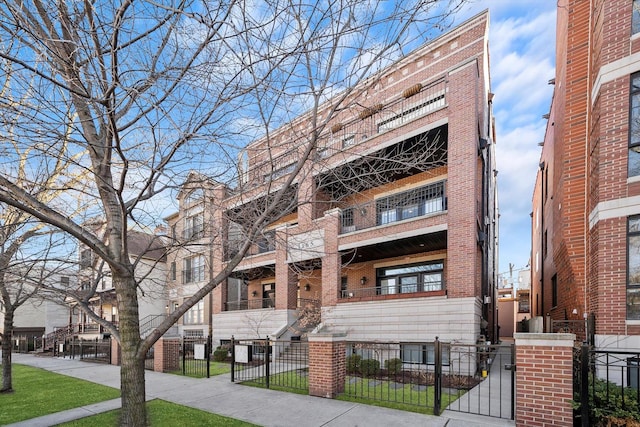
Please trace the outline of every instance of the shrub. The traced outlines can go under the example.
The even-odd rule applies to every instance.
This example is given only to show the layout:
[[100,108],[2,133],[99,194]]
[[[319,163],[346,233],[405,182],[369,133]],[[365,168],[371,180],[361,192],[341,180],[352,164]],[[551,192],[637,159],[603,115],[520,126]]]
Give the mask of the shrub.
[[366,359],[361,361],[360,366],[360,372],[365,376],[374,376],[378,374],[380,370],[380,361],[373,359]]
[[219,347],[214,351],[213,356],[213,360],[217,362],[222,362],[226,360],[227,359],[228,351],[226,348]]
[[[638,391],[632,388],[625,387],[624,389],[614,383],[595,378],[590,374],[589,383],[589,415],[591,424],[597,426],[635,426],[640,425],[640,403],[638,400]],[[580,409],[580,403],[579,394],[574,401],[574,409]]]
[[346,357],[347,373],[351,374],[358,373],[360,369],[360,365],[362,357],[359,355],[356,354]]
[[397,358],[395,358],[391,359],[385,360],[384,365],[389,375],[394,375],[402,371],[402,366],[403,364],[401,359]]

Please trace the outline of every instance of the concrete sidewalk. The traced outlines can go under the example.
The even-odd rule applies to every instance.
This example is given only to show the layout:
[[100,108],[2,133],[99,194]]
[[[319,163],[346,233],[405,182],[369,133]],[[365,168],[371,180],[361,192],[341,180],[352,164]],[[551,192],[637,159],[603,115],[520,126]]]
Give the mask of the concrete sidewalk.
[[[146,376],[147,401],[157,398],[264,426],[382,426],[405,425],[461,427],[481,426],[515,426],[512,421],[462,414],[449,413],[445,416],[438,417],[367,405],[244,386],[232,383],[228,375],[221,375],[205,380],[147,371]],[[31,366],[109,386],[119,388],[119,367],[73,360],[21,354],[13,354],[13,362]],[[49,426],[118,408],[121,400],[115,399],[24,421],[11,426]]]

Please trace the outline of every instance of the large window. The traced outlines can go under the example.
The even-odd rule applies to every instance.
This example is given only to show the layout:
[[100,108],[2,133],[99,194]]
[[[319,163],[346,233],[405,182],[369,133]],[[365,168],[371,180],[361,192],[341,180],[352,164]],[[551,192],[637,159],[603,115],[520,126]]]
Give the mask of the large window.
[[199,238],[204,236],[204,214],[200,213],[189,217],[185,219],[184,234],[184,239],[194,239]]
[[628,164],[628,176],[636,176],[640,175],[640,73],[636,73],[631,76],[629,124],[629,141]]
[[626,301],[627,308],[626,313],[626,318],[632,320],[640,320],[640,216],[636,216],[628,218],[627,259],[627,278]]
[[[401,358],[403,363],[414,364],[424,364],[431,365],[435,364],[435,344],[429,343],[427,344],[417,343],[415,344],[401,344]],[[449,365],[450,356],[448,347],[442,345],[442,365]]]
[[427,291],[439,291],[444,289],[443,272],[444,266],[443,261],[436,261],[427,263],[413,264],[383,268],[377,269],[377,293],[382,295],[402,293],[409,293]]
[[433,184],[383,198],[376,200],[377,225],[381,225],[425,215],[446,209],[445,205],[444,190],[444,181]]
[[205,301],[201,300],[192,307],[192,308],[187,311],[184,316],[184,324],[200,324],[204,323],[204,302]]
[[633,3],[632,20],[632,34],[636,34],[636,33],[640,32],[640,0],[633,0],[632,5]]
[[184,259],[183,264],[183,283],[190,283],[204,280],[205,276],[205,270],[204,255],[197,255],[192,257]]

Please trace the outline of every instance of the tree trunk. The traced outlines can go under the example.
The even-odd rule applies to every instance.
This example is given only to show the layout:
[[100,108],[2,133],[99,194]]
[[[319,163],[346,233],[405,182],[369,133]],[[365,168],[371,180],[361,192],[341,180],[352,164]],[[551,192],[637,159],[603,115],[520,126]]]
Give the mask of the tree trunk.
[[4,331],[2,339],[2,388],[0,389],[0,393],[8,393],[13,392],[12,383],[12,367],[11,363],[12,347],[13,325],[13,318],[14,316],[13,309],[7,305],[4,317]]
[[140,356],[138,352],[141,341],[139,327],[139,315],[136,283],[133,277],[116,277],[114,274],[113,281],[117,296],[119,316],[119,327],[121,351],[121,398],[122,406],[120,418],[120,426],[126,426],[139,427],[147,425],[145,398],[145,382],[144,355]]

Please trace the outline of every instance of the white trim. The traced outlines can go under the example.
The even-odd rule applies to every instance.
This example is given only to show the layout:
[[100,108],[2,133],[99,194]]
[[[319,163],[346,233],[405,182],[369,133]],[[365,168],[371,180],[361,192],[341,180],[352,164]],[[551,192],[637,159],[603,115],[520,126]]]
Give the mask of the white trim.
[[[441,224],[430,227],[398,233],[388,234],[380,232],[378,237],[366,240],[362,240],[348,244],[340,245],[338,249],[341,251],[369,245],[374,245],[380,243],[388,242],[391,240],[401,239],[418,235],[435,233],[441,231],[445,231],[448,229],[447,224]],[[368,231],[385,228],[383,227],[376,227],[365,230]],[[401,222],[395,222],[390,224],[386,224],[385,227],[397,224]],[[415,218],[411,219],[415,221]]]
[[633,73],[640,70],[640,52],[638,52],[602,66],[599,71],[594,84],[592,91],[591,101],[593,105],[601,89],[601,86],[607,83],[622,77],[628,76]]
[[640,325],[640,320],[628,320],[628,318],[625,322],[626,325],[631,326],[635,326]]
[[606,201],[598,203],[594,209],[591,212],[589,216],[589,229],[591,229],[601,220],[624,217],[632,215],[640,214],[640,196],[633,196],[630,197]]

